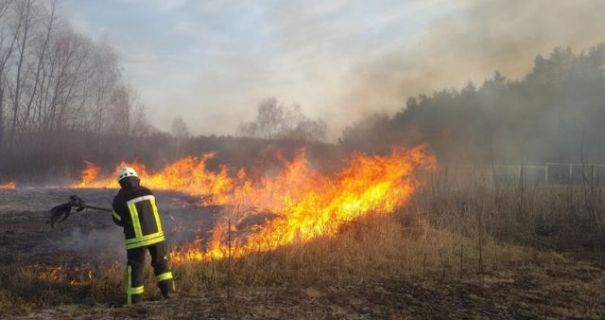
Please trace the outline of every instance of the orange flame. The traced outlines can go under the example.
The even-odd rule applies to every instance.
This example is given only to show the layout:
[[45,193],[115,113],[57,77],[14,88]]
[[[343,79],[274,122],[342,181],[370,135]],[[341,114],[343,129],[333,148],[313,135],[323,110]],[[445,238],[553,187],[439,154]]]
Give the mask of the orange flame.
[[[161,190],[170,190],[184,192],[192,195],[207,196],[212,196],[212,199],[206,199],[202,204],[225,204],[226,199],[223,197],[232,187],[232,181],[228,173],[228,167],[222,166],[220,172],[213,172],[208,170],[205,163],[214,156],[214,153],[209,153],[199,157],[185,157],[173,163],[168,165],[158,172],[154,173],[149,172],[144,164],[137,162],[130,163],[122,162],[116,166],[115,172],[124,167],[133,167],[146,186],[152,189]],[[101,168],[93,163],[85,161],[85,169],[81,172],[81,181],[70,184],[74,188],[119,188],[119,184],[114,177],[100,177]]]
[[[174,250],[171,254],[173,262],[202,261],[224,258],[228,256],[239,257],[250,253],[270,251],[288,244],[307,242],[320,236],[334,236],[343,225],[370,213],[390,213],[405,205],[417,186],[416,172],[422,169],[433,169],[436,165],[435,159],[421,146],[409,150],[395,149],[389,156],[370,156],[363,154],[353,154],[347,165],[337,174],[325,175],[313,168],[306,160],[302,151],[291,161],[279,158],[282,163],[282,170],[275,175],[265,176],[255,181],[249,178],[244,170],[240,169],[235,177],[230,177],[228,168],[224,166],[217,172],[208,171],[205,164],[214,154],[208,154],[201,157],[187,157],[179,160],[156,173],[150,173],[141,163],[121,164],[135,167],[145,185],[153,189],[173,190],[201,196],[211,196],[202,200],[203,204],[219,204],[227,206],[229,213],[214,227],[207,249],[201,249],[198,241]],[[82,181],[72,186],[77,187],[118,187],[113,178],[98,178],[100,170],[93,164],[87,163],[82,175]],[[229,242],[230,231],[235,231],[258,212],[271,212],[274,216],[251,230],[247,230],[246,237],[239,237]]]
[[38,277],[43,280],[57,282],[64,282],[71,286],[72,285],[78,285],[90,283],[93,279],[93,271],[89,265],[77,266],[45,266],[35,265],[36,268],[39,269]]
[[0,184],[0,190],[15,190],[16,188],[16,183],[14,181],[10,181],[10,182],[2,184]]

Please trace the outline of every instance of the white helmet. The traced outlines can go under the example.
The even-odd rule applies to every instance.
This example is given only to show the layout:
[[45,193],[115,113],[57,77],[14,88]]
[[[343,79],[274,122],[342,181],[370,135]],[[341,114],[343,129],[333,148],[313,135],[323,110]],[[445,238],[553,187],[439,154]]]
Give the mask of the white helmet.
[[124,178],[129,177],[138,177],[137,173],[136,172],[133,168],[129,167],[124,167],[120,169],[118,173],[117,180],[118,182]]

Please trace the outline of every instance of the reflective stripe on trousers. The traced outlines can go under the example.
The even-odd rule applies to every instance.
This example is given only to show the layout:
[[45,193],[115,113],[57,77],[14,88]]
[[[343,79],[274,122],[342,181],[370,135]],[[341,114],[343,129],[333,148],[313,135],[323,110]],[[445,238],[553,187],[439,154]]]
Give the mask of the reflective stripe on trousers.
[[140,295],[144,293],[144,286],[142,285],[135,287],[133,287],[132,278],[132,268],[129,264],[127,267],[127,304],[132,304],[132,296],[135,295]]
[[156,281],[158,282],[168,280],[174,279],[173,278],[172,272],[166,272],[161,274],[160,274],[156,276]]

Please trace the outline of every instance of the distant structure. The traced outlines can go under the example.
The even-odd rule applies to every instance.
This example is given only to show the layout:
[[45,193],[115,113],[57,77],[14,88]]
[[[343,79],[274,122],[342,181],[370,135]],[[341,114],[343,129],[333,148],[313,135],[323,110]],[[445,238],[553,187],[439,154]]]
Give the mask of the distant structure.
[[[438,183],[450,180],[458,180],[462,177],[468,177],[473,175],[480,178],[480,180],[497,185],[535,186],[542,185],[576,185],[599,186],[605,185],[605,164],[601,163],[579,163],[571,162],[567,163],[555,162],[548,162],[541,165],[534,164],[520,165],[506,165],[500,164],[476,166],[477,165],[463,165],[459,164],[451,165],[443,165],[437,174],[433,175],[433,183]],[[451,174],[455,172],[459,175]]]
[[566,185],[570,184],[574,185],[579,184],[601,185],[602,181],[601,177],[605,175],[605,164],[587,163],[561,163],[549,162],[544,165],[521,165],[517,166],[518,178],[522,182],[526,184]]

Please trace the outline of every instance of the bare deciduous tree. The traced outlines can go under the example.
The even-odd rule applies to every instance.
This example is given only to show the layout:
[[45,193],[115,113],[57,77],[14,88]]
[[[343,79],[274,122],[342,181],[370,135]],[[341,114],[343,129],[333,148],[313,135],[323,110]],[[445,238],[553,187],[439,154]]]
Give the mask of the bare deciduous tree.
[[[91,139],[87,137],[112,137],[119,135],[127,138],[149,134],[151,130],[145,115],[145,108],[136,93],[122,77],[117,55],[109,43],[96,41],[73,30],[69,23],[58,14],[57,0],[0,0],[0,152],[11,157],[18,157],[33,152],[44,155],[54,152],[60,155],[62,150],[74,147],[74,141],[102,141],[102,139]],[[8,161],[5,156],[1,161]]]
[[270,98],[262,101],[259,106],[256,120],[253,122],[241,124],[238,129],[238,135],[245,136],[265,138],[279,139],[283,138],[299,140],[312,141],[322,140],[325,136],[326,132],[326,124],[322,121],[310,120],[303,114],[299,104],[292,107],[287,107],[278,103],[275,98]]

